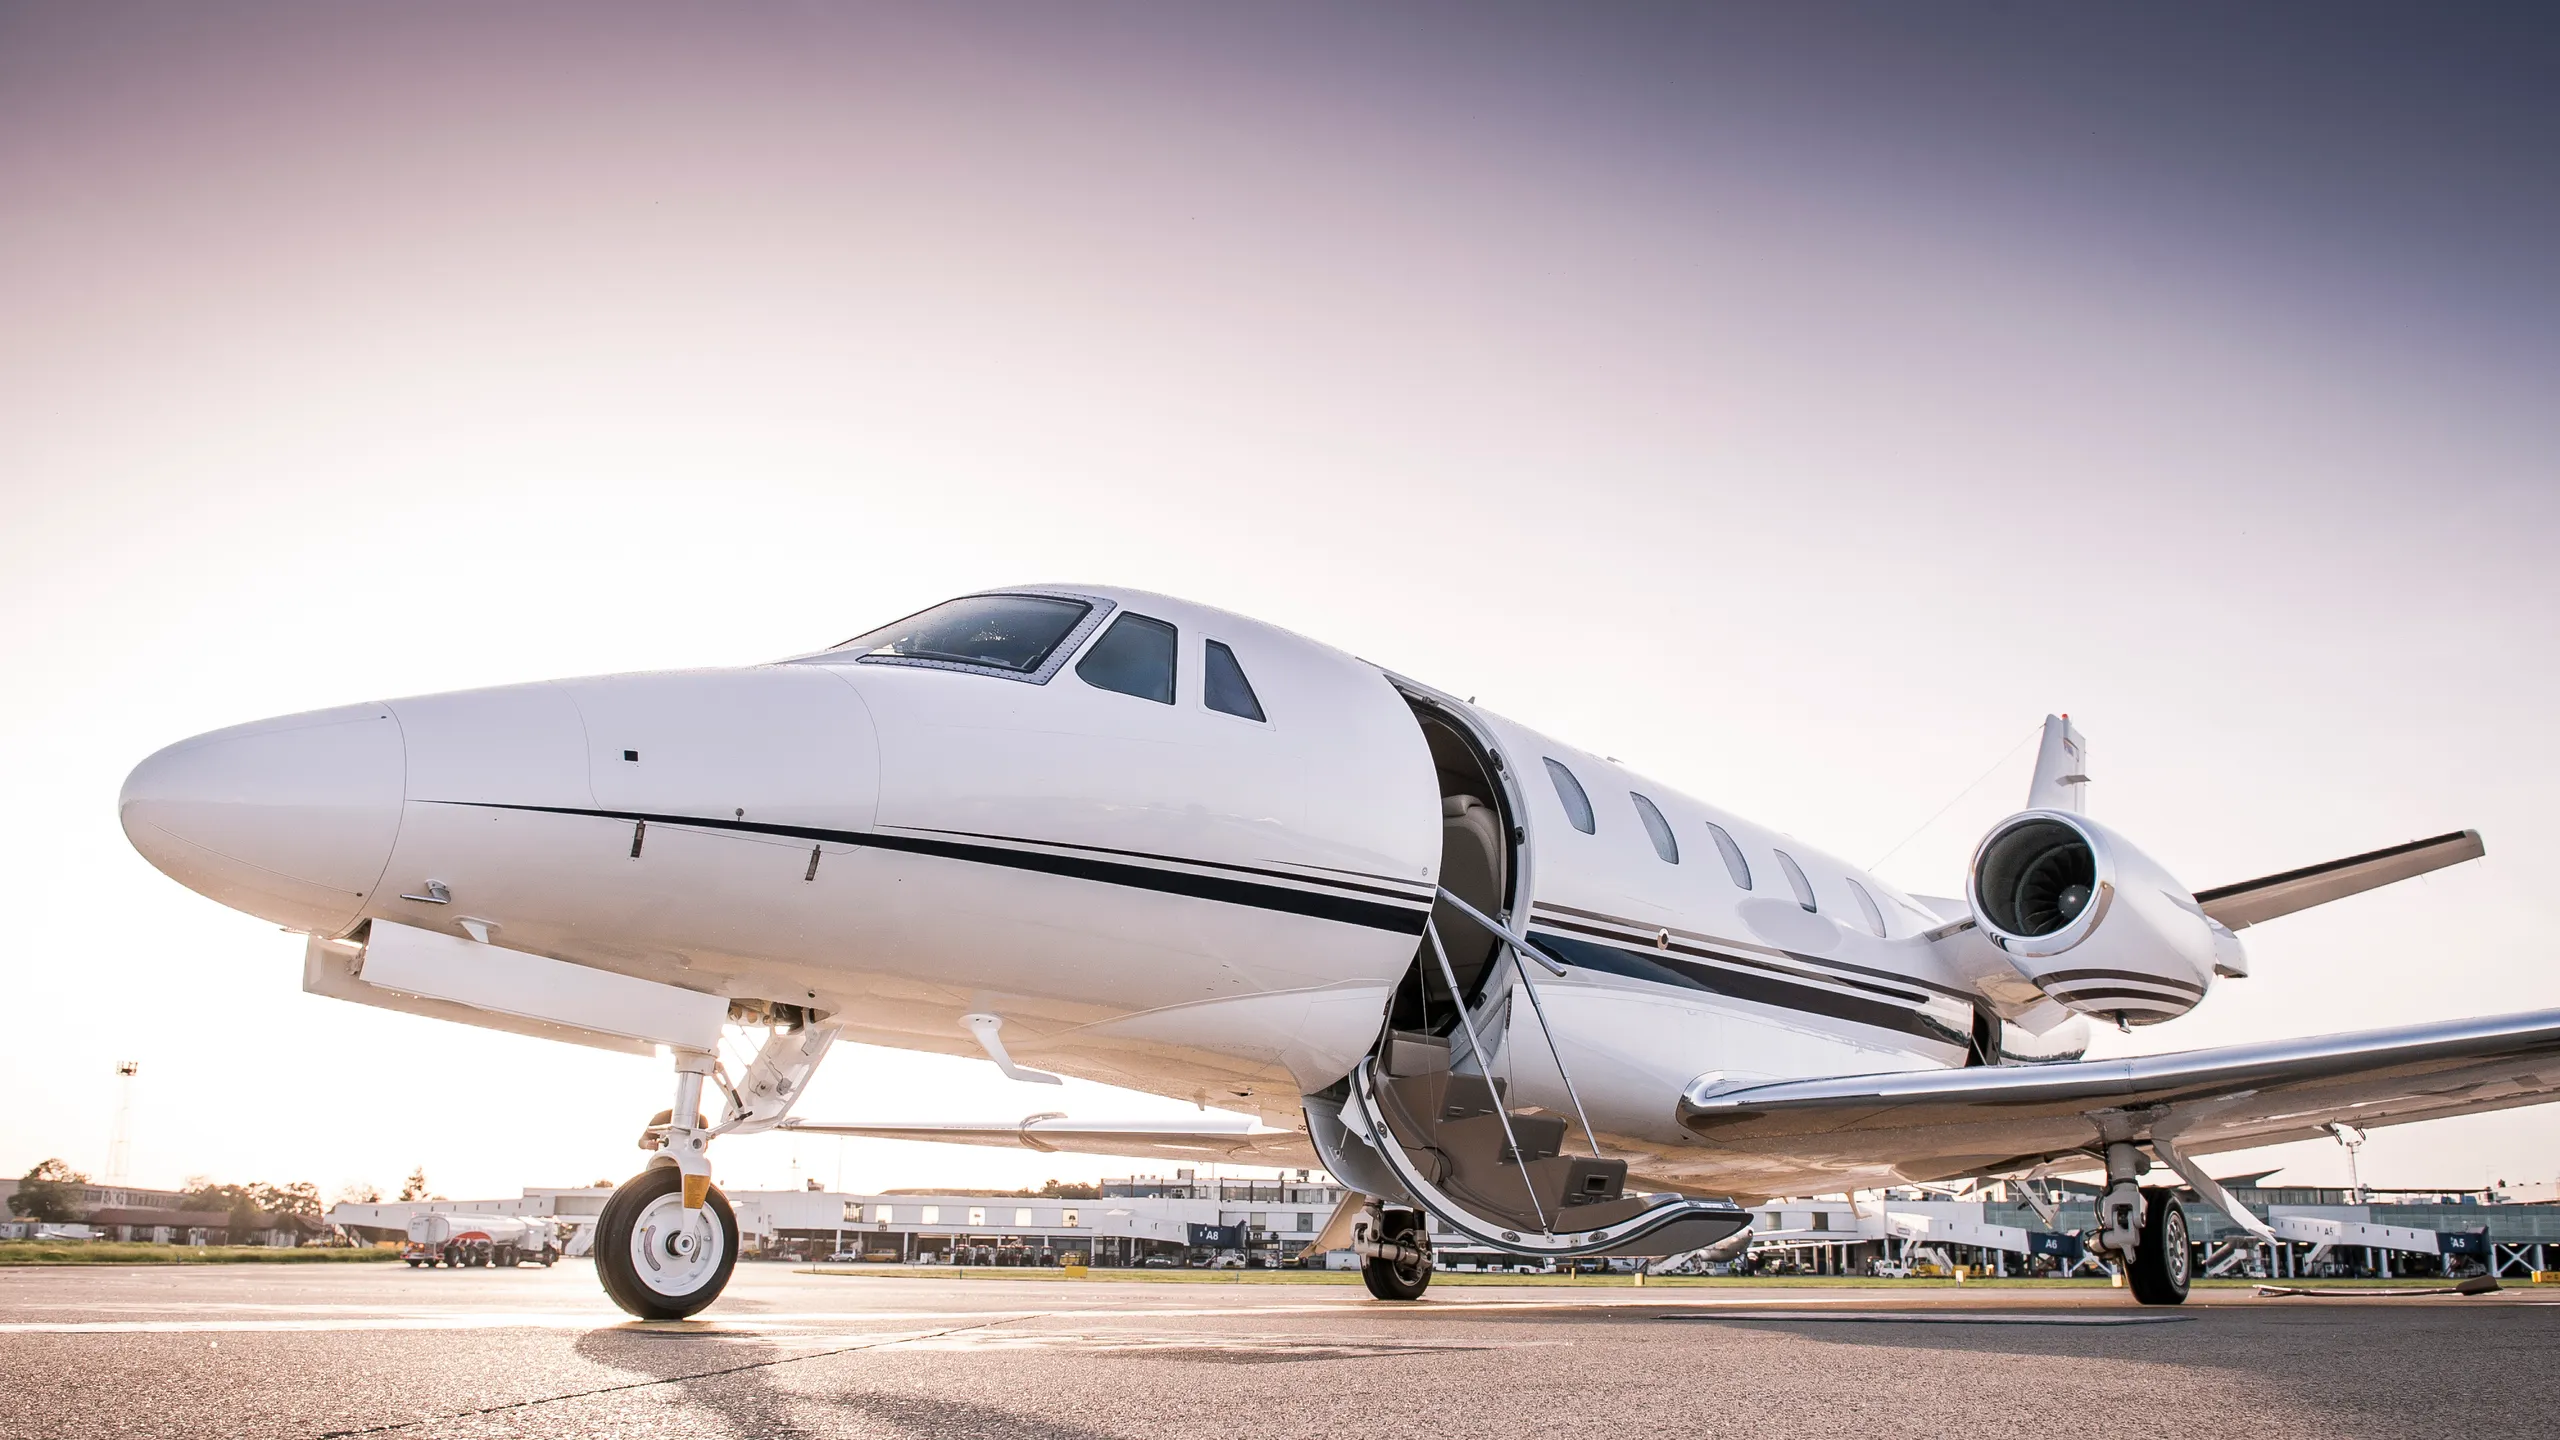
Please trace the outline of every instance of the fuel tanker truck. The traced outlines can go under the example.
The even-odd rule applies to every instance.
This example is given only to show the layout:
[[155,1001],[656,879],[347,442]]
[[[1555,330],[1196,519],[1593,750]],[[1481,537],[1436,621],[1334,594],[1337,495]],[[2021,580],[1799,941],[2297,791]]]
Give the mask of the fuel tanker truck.
[[559,1223],[549,1218],[457,1213],[425,1213],[409,1219],[403,1258],[409,1266],[496,1266],[511,1267],[528,1262],[552,1265],[562,1253]]

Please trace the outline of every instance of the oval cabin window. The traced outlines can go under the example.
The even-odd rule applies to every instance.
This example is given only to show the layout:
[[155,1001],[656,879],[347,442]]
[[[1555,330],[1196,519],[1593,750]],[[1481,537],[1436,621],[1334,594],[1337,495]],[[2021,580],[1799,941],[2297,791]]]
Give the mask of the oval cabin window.
[[1639,793],[1630,792],[1630,797],[1660,859],[1669,864],[1679,864],[1679,851],[1676,837],[1667,821],[1654,803]]
[[1740,847],[1725,828],[1713,822],[1707,822],[1706,827],[1714,841],[1734,884],[1743,891],[1753,890],[1752,874]]
[[1799,904],[1806,912],[1817,912],[1817,904],[1813,890],[1807,877],[1796,861],[1784,851],[1772,851]]
[[1887,930],[1884,918],[1877,903],[1867,889],[1853,879],[1846,882],[1859,906],[1866,925],[1873,934],[1880,938],[1886,937]]
[[1544,762],[1559,799],[1571,824],[1584,834],[1596,834],[1596,818],[1587,794],[1571,771],[1555,759],[1545,757]]

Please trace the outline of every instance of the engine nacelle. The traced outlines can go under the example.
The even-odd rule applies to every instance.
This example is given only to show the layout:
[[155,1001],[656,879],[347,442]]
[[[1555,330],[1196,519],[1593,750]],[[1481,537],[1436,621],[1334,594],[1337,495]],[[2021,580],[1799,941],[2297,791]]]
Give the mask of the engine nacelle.
[[1975,852],[1965,892],[1978,931],[2005,954],[2010,964],[2049,998],[2075,1011],[2131,1025],[2154,1024],[2183,1014],[2202,999],[2217,973],[2245,974],[2245,960],[2233,933],[2206,916],[2189,891],[2134,845],[2087,818],[2060,810],[2030,810],[1996,824]]

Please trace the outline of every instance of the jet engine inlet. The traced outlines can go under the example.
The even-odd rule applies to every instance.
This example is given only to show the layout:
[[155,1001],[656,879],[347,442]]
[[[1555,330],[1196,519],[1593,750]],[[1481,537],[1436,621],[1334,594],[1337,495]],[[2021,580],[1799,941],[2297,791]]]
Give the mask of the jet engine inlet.
[[2013,968],[2051,999],[2072,1010],[2135,1026],[2183,1015],[2203,998],[2218,967],[2237,969],[2237,941],[2214,923],[2183,885],[2126,839],[2084,816],[2032,809],[1995,824],[1976,851],[1965,893],[1980,934],[2003,953]]
[[2038,937],[2058,932],[2080,916],[2095,893],[2098,867],[2087,839],[2075,829],[2057,820],[2030,819],[1999,834],[1984,847],[1976,882],[1981,913],[1999,930],[2020,937]]

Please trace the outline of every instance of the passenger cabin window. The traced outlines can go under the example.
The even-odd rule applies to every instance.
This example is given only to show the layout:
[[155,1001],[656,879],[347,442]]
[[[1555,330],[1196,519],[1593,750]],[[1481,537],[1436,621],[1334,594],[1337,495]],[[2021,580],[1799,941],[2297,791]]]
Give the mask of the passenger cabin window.
[[1267,719],[1255,693],[1231,649],[1221,641],[1209,640],[1205,644],[1204,703],[1213,710],[1259,722]]
[[859,652],[856,658],[981,667],[1024,674],[1037,672],[1094,608],[1086,602],[1056,597],[1024,595],[981,595],[952,600],[850,640],[834,648]]
[[1544,763],[1567,817],[1576,829],[1586,834],[1596,833],[1596,818],[1588,796],[1574,775],[1562,763],[1547,757]]
[[1859,906],[1866,924],[1873,934],[1882,939],[1887,933],[1884,918],[1876,902],[1867,889],[1854,880],[1847,880],[1847,884]]
[[1753,887],[1752,874],[1742,851],[1728,831],[1713,822],[1707,822],[1706,827],[1712,837],[1733,881],[1738,888],[1749,892]]
[[1784,851],[1774,851],[1775,856],[1800,906],[1808,912],[1815,912],[1817,908],[1816,900],[1808,879],[1796,861]]
[[1096,687],[1168,705],[1174,704],[1178,636],[1174,625],[1132,613],[1122,613],[1076,665],[1077,676]]
[[1660,859],[1669,864],[1679,864],[1679,851],[1675,835],[1667,821],[1654,803],[1639,793],[1630,792],[1630,797]]

